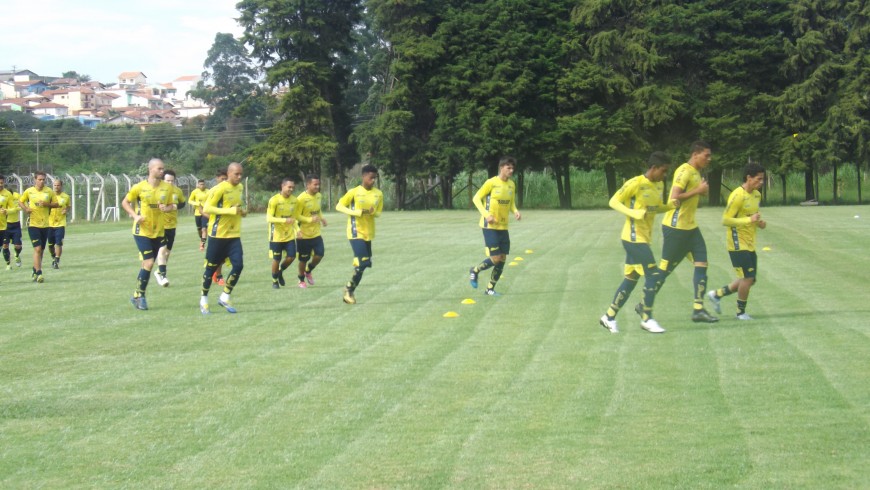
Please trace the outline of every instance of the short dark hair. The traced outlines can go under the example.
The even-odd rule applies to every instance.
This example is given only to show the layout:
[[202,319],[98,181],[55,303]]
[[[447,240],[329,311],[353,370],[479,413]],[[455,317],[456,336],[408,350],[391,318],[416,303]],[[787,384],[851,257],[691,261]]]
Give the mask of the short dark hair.
[[516,167],[516,160],[514,157],[510,156],[503,156],[499,161],[498,167],[501,168],[507,165],[510,165]]
[[664,152],[656,151],[651,153],[648,159],[647,163],[649,168],[665,166],[670,164],[670,160],[668,156]]
[[164,175],[172,175],[173,177],[177,177],[176,172],[172,169],[167,169],[164,171]]
[[316,174],[307,174],[305,178],[305,180],[306,184],[307,184],[314,180],[320,180],[320,176]]
[[690,149],[690,154],[694,154],[706,150],[712,150],[711,145],[705,141],[701,140],[697,140],[691,144]]
[[361,172],[363,175],[369,173],[373,173],[378,174],[378,170],[375,166],[370,164],[365,164],[362,168]]
[[752,177],[761,173],[765,173],[765,169],[759,164],[754,162],[750,162],[744,167],[743,172],[743,181],[745,182],[748,177]]
[[227,170],[225,169],[220,169],[216,171],[216,177],[227,177],[228,175]]
[[295,179],[291,177],[286,177],[282,179],[281,186],[283,187],[284,184],[288,182],[291,182],[295,184]]
[[4,180],[5,182],[5,175],[1,174],[0,175],[0,180]]
[[46,177],[46,173],[44,171],[38,170],[34,172],[34,177],[40,176]]
[[205,184],[205,180],[203,179],[198,179],[197,184],[201,183],[204,184]]

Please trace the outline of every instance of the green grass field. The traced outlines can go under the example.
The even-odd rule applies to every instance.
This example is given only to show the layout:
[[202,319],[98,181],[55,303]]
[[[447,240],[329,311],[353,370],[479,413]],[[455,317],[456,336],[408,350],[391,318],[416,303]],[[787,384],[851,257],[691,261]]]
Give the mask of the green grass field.
[[[0,488],[870,488],[870,303],[867,288],[870,211],[866,206],[763,209],[769,228],[760,233],[760,278],[748,305],[755,322],[733,320],[734,296],[728,298],[719,324],[691,324],[691,268],[683,263],[658,295],[656,317],[669,332],[657,336],[642,331],[630,307],[618,314],[622,334],[612,335],[597,324],[622,276],[621,217],[612,211],[528,211],[521,222],[512,224],[512,256],[525,259],[506,269],[494,299],[468,287],[467,269],[484,258],[475,212],[387,212],[379,219],[373,264],[357,292],[358,305],[343,305],[340,290],[352,271],[343,217],[331,213],[325,235],[327,254],[310,289],[270,289],[264,217],[248,217],[244,223],[245,270],[233,296],[240,313],[231,316],[216,305],[218,288],[212,288],[212,315],[202,318],[197,308],[202,261],[191,219],[185,217],[169,267],[170,287],[163,290],[152,280],[147,294],[151,311],[135,311],[128,301],[139,266],[128,224],[70,225],[61,271],[46,269],[45,284],[30,283],[31,248],[25,244],[23,268],[0,272],[3,323],[0,327]],[[711,255],[710,285],[717,287],[733,279],[717,208],[698,213]]]

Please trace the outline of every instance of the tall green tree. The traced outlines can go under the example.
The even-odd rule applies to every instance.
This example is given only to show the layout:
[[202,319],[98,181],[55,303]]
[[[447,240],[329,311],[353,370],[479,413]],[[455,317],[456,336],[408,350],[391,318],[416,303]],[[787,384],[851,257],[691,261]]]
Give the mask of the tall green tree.
[[355,162],[341,159],[341,155],[353,154],[348,141],[351,120],[346,105],[348,68],[342,64],[342,56],[351,51],[353,27],[360,21],[359,0],[322,0],[315,2],[304,0],[243,0],[236,5],[240,13],[239,23],[246,30],[243,39],[265,71],[267,83],[279,100],[275,106],[276,120],[264,142],[258,145],[253,156],[253,163],[263,173],[274,177],[319,171],[324,167],[337,176]]

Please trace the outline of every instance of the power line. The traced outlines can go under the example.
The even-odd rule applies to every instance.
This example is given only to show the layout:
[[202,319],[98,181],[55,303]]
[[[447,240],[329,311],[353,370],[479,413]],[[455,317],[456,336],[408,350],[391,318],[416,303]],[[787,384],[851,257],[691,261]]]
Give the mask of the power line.
[[[160,134],[150,134],[146,132],[139,134],[119,134],[103,133],[97,134],[79,131],[49,131],[43,130],[40,135],[40,145],[49,146],[55,146],[63,144],[101,145],[188,142],[199,142],[222,138],[237,138],[261,136],[268,130],[253,129],[255,130],[231,130],[218,133],[211,132],[191,133],[179,133],[174,135]],[[11,146],[31,146],[35,144],[36,138],[30,133],[21,132],[0,132],[0,145]]]

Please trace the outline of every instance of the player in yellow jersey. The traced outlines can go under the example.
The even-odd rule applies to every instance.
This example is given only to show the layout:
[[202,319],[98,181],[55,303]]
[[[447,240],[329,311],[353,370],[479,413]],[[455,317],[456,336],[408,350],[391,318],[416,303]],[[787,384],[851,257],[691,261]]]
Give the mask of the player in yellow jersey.
[[204,205],[203,211],[209,215],[208,236],[200,302],[200,310],[202,314],[209,314],[208,294],[213,281],[213,275],[218,266],[229,258],[231,270],[218,301],[219,305],[223,307],[230,313],[236,313],[237,309],[231,305],[230,295],[238,281],[243,268],[243,251],[240,233],[242,218],[247,215],[243,198],[244,187],[241,183],[243,169],[241,164],[234,162],[227,167],[227,180],[216,185],[210,192],[209,198]]
[[33,259],[33,269],[32,278],[34,282],[43,283],[44,279],[42,273],[42,262],[49,231],[48,224],[50,209],[58,206],[57,198],[52,189],[45,186],[46,173],[38,170],[34,175],[34,185],[24,191],[19,200],[19,205],[23,211],[31,216],[28,227],[28,233],[34,250]]
[[717,290],[711,290],[708,294],[717,312],[721,314],[721,297],[737,292],[737,320],[749,320],[753,319],[745,312],[751,286],[755,284],[757,275],[756,228],[765,229],[766,223],[759,212],[761,197],[759,190],[764,184],[765,169],[760,165],[755,163],[749,163],[743,170],[744,183],[730,194],[726,208],[723,214],[722,224],[728,228],[726,240],[730,258],[737,275],[737,279]]
[[643,302],[634,309],[640,316],[642,322],[648,322],[652,315],[653,304],[655,296],[661,288],[668,276],[686,256],[690,257],[694,264],[693,286],[694,294],[692,321],[711,323],[719,320],[704,309],[704,299],[706,295],[707,268],[708,264],[706,244],[695,220],[696,212],[701,195],[706,195],[710,187],[700,172],[709,165],[712,153],[710,145],[703,141],[696,141],[691,145],[689,161],[678,167],[674,174],[670,196],[670,200],[680,200],[680,206],[666,213],[662,222],[663,244],[658,279],[654,294],[645,294]]
[[11,243],[15,253],[15,263],[17,267],[21,267],[22,263],[20,258],[20,254],[22,250],[22,236],[20,219],[22,210],[19,205],[20,194],[11,189],[12,201],[8,203],[6,210],[7,227],[5,236],[2,243],[2,251],[7,270],[11,270],[11,256],[9,248]]
[[168,287],[170,282],[167,276],[167,268],[168,260],[174,244],[178,219],[178,214],[177,210],[185,207],[186,201],[182,190],[175,185],[176,177],[175,171],[171,169],[165,170],[163,180],[168,184],[171,189],[169,204],[176,205],[171,209],[164,213],[164,240],[158,252],[156,259],[158,270],[154,272],[155,278],[158,284],[164,287]]
[[362,168],[362,184],[350,190],[337,202],[336,210],[348,216],[347,231],[347,236],[354,255],[354,274],[346,285],[343,297],[344,303],[355,304],[356,300],[354,293],[360,282],[366,268],[372,267],[372,242],[375,236],[375,220],[383,211],[383,193],[373,186],[378,176],[378,169],[372,165],[368,164]]
[[[216,184],[206,192],[206,196],[203,202],[202,221],[206,234],[206,238],[208,237],[208,233],[207,229],[210,216],[204,209],[204,204],[208,199],[215,188],[221,183],[226,181],[228,177],[226,168],[217,170],[215,178]],[[222,275],[222,266],[224,265],[219,263],[213,274],[212,280],[220,286],[225,286],[225,281]]]
[[517,208],[515,202],[516,193],[515,184],[511,179],[516,166],[516,160],[512,157],[506,156],[501,158],[498,167],[498,175],[487,180],[473,197],[473,203],[481,214],[480,225],[483,231],[484,242],[488,257],[479,264],[469,270],[470,283],[473,288],[477,288],[479,273],[485,269],[493,268],[488,286],[485,291],[488,296],[500,296],[494,289],[502,273],[507,256],[510,250],[510,239],[508,229],[509,213],[513,213],[516,220],[521,220],[521,213]]
[[[10,191],[5,188],[5,176],[0,175],[0,243],[2,243],[6,240],[7,228],[7,219],[9,215],[13,214],[17,215],[18,205]],[[7,270],[11,269],[7,258]],[[10,203],[14,204],[14,208],[10,207]]]
[[[610,207],[626,216],[621,236],[622,244],[626,252],[623,283],[617,289],[610,307],[600,319],[600,325],[613,333],[618,333],[616,314],[625,303],[637,284],[640,276],[644,276],[644,294],[654,294],[659,272],[651,249],[653,222],[656,214],[673,209],[679,203],[676,199],[666,204],[662,203],[663,187],[663,180],[668,172],[669,160],[663,152],[654,152],[649,157],[647,171],[643,174],[630,179],[614,194],[609,203]],[[666,332],[654,319],[650,318],[645,322],[640,323],[642,328],[652,333],[661,333]]]
[[314,285],[313,270],[320,262],[325,252],[324,243],[321,234],[321,226],[327,226],[327,222],[324,218],[321,209],[320,178],[310,173],[306,178],[306,189],[297,196],[298,218],[300,229],[297,241],[297,248],[299,257],[298,264],[298,287],[306,289],[308,284]]
[[140,310],[147,310],[148,306],[145,297],[147,287],[156,256],[164,238],[164,213],[176,209],[176,205],[171,203],[172,188],[163,180],[165,167],[163,161],[157,158],[152,158],[148,164],[148,177],[131,188],[121,203],[123,209],[134,222],[132,230],[133,237],[140,255],[141,265],[137,278],[136,288],[130,300],[134,307]]
[[295,261],[297,249],[296,244],[297,222],[296,216],[297,199],[292,194],[295,188],[295,182],[289,178],[284,178],[281,185],[281,191],[268,200],[266,218],[269,228],[269,243],[270,255],[272,259],[271,266],[272,288],[277,289],[286,284],[282,273]]
[[51,209],[49,217],[49,232],[47,244],[52,260],[52,269],[59,269],[59,263],[61,259],[63,248],[63,243],[65,236],[65,228],[68,211],[71,206],[71,198],[67,193],[63,192],[63,184],[61,178],[56,178],[53,183],[53,188],[58,200],[58,207]]
[[199,179],[197,182],[196,188],[192,190],[188,198],[188,203],[194,207],[194,216],[197,229],[197,233],[200,238],[200,251],[205,251],[206,233],[207,218],[202,217],[202,206],[204,203],[207,196],[207,192],[205,189],[205,180]]

